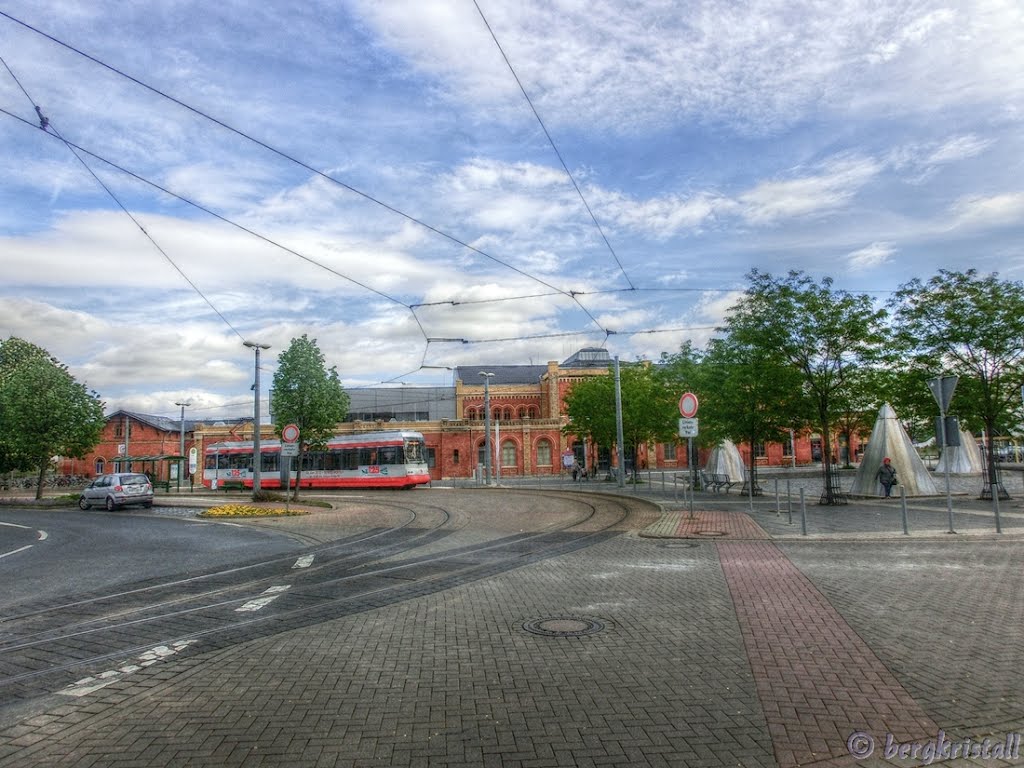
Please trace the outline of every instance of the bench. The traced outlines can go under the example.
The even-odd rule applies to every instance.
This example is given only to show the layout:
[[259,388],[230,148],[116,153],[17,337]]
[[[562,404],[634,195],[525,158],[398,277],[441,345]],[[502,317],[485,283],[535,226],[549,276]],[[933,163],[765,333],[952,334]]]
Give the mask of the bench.
[[243,482],[239,480],[226,480],[224,481],[219,481],[217,489],[225,492],[232,491],[245,491],[245,486]]
[[151,483],[155,492],[158,489],[162,489],[164,492],[169,493],[171,484],[170,481],[164,481],[152,480]]
[[728,474],[712,473],[710,483],[713,491],[717,493],[720,490],[724,488],[726,493],[728,493],[729,489],[739,482],[732,480]]

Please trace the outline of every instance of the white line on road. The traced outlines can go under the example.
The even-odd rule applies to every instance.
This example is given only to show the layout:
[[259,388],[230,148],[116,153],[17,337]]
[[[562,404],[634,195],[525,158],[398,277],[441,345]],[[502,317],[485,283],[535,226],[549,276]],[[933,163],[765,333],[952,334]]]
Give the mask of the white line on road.
[[95,676],[91,676],[78,681],[57,692],[62,695],[80,697],[104,688],[127,674],[133,673],[174,655],[180,652],[197,641],[193,640],[177,641],[170,646],[162,645],[153,648],[138,657],[139,664],[128,664],[117,669],[105,671]]
[[17,549],[1,554],[0,553],[0,558],[1,558],[16,554],[25,550],[31,549],[33,545],[27,545]]
[[251,600],[236,609],[236,612],[253,612],[261,609],[279,597],[281,593],[290,588],[290,585],[273,586],[264,591],[262,597]]
[[313,563],[315,555],[305,555],[300,557],[293,566],[293,569],[302,568],[307,568]]

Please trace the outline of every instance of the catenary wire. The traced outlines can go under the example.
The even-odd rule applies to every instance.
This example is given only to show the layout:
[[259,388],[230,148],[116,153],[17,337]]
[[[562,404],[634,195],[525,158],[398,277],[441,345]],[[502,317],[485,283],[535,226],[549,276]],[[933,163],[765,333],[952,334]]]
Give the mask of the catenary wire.
[[635,287],[584,195],[534,104],[478,2],[473,0],[475,6],[483,22],[536,119],[592,221],[631,289]]
[[21,26],[137,85],[292,163],[377,205],[390,212],[510,270],[572,299],[596,327],[603,329],[602,325],[585,306],[577,300],[571,291],[559,288],[534,275],[488,253],[449,233],[395,207],[283,151],[153,86],[6,12],[0,9],[0,15]]

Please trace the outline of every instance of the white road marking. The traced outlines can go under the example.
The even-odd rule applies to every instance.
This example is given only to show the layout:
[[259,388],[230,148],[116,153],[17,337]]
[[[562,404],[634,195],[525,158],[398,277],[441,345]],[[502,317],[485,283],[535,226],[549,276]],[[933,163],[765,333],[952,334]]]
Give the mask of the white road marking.
[[9,523],[5,522],[0,522],[0,525],[24,529],[29,529],[30,527],[25,525]]
[[272,586],[263,592],[263,596],[247,602],[235,610],[238,612],[253,612],[259,610],[275,600],[283,592],[290,588],[290,585],[279,585],[277,586]]
[[25,550],[30,549],[35,545],[27,545],[20,548],[1,554],[0,553],[0,558],[1,558],[16,554]]
[[197,641],[193,640],[175,641],[171,646],[162,645],[151,649],[138,657],[140,664],[128,664],[115,670],[107,670],[95,676],[91,676],[78,681],[57,692],[62,695],[77,697],[81,697],[106,687],[120,678],[175,655]]
[[[0,555],[0,558],[6,557],[10,555],[13,555],[31,548],[34,545],[27,545]],[[17,528],[27,530],[32,530],[30,526],[5,522],[0,522],[0,525],[4,526]],[[42,530],[36,529],[38,541],[44,540],[48,538],[48,534]]]
[[293,569],[302,568],[307,568],[313,563],[315,555],[305,555],[300,557],[293,566]]

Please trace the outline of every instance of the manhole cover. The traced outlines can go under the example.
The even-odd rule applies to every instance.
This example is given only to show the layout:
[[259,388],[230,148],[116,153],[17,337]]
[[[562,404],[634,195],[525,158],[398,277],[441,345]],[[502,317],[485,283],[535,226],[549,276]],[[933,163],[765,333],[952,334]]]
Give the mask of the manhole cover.
[[522,625],[525,630],[534,634],[553,637],[574,637],[592,634],[599,632],[605,628],[605,623],[597,619],[586,617],[570,616],[568,617],[553,617],[534,619],[526,622]]
[[696,532],[701,536],[709,536],[711,537],[724,536],[727,534],[723,531],[709,530],[704,530]]
[[696,543],[690,542],[672,542],[661,545],[666,548],[695,548],[699,546]]

